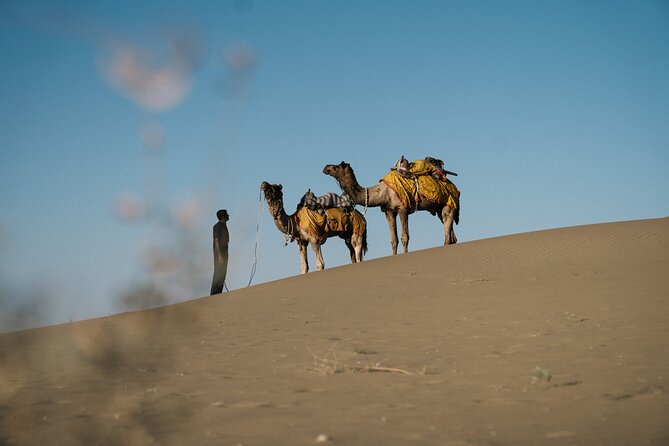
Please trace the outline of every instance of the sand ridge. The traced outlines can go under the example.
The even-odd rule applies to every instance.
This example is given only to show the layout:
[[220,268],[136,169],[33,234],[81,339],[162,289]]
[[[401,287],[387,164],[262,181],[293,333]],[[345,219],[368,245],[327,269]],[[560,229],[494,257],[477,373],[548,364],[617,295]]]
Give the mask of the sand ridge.
[[669,277],[669,218],[554,229],[435,248],[343,266],[166,307],[62,325],[0,335],[0,444],[174,444],[223,445],[330,444],[511,445],[526,444],[571,445],[669,445]]

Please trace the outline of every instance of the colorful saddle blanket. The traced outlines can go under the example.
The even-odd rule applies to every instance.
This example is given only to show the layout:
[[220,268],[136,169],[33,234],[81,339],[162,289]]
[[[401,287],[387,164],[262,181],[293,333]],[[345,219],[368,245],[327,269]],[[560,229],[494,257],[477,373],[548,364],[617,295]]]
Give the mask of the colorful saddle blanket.
[[296,213],[296,220],[299,227],[308,233],[318,238],[320,243],[324,243],[328,236],[351,230],[355,234],[363,234],[366,229],[366,221],[362,214],[356,210],[349,212],[342,211],[338,208],[330,208],[320,212],[302,206]]
[[460,193],[456,186],[449,180],[444,177],[444,181],[435,179],[432,175],[436,168],[430,163],[424,160],[417,160],[409,164],[409,176],[403,175],[396,170],[392,170],[384,177],[381,180],[394,190],[403,203],[404,207],[410,210],[416,209],[417,202],[419,198],[430,203],[447,205],[452,208],[458,210]]

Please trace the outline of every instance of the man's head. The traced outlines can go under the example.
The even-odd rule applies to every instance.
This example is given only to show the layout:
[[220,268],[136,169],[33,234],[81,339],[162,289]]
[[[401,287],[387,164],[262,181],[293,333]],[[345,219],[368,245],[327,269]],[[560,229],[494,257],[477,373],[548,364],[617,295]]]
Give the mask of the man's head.
[[229,216],[227,210],[223,209],[217,211],[216,215],[219,221],[226,221],[226,223],[229,219]]

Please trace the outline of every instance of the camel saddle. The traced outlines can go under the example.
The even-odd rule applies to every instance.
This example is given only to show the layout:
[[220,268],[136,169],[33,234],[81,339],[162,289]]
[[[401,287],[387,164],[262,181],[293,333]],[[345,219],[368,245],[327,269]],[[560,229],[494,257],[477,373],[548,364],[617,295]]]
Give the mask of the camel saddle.
[[295,217],[298,226],[308,233],[318,238],[321,244],[325,243],[329,233],[338,233],[350,230],[355,234],[363,234],[366,229],[366,221],[360,212],[355,211],[351,212],[342,211],[338,208],[330,208],[319,212],[304,206],[298,208]]
[[328,209],[337,208],[344,212],[350,212],[354,210],[355,205],[348,195],[341,196],[331,192],[320,196],[315,196],[309,189],[301,199],[298,208],[303,206],[321,213]]
[[[381,181],[387,184],[400,198],[405,208],[410,209],[415,209],[420,199],[429,203],[448,205],[459,212],[459,205],[460,192],[452,182],[446,178],[445,172],[451,173],[442,169],[440,160],[431,158],[410,162],[407,167],[403,157]],[[456,221],[459,219],[456,213]],[[402,169],[403,163],[406,167]]]

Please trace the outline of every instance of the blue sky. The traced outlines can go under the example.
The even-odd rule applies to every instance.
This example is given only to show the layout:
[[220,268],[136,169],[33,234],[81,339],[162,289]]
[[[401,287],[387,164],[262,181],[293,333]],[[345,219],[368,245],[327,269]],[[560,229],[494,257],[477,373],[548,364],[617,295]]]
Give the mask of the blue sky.
[[[460,242],[541,229],[669,215],[669,5],[663,1],[588,1],[533,2],[519,1],[210,1],[45,2],[4,0],[0,4],[0,256],[0,330],[90,318],[158,302],[174,302],[207,295],[211,277],[211,227],[219,207],[230,211],[231,253],[228,280],[230,290],[247,286],[254,258],[261,180],[283,184],[287,210],[291,211],[307,188],[318,194],[339,190],[334,180],[321,172],[325,164],[349,161],[362,185],[374,185],[401,155],[415,160],[429,155],[444,159],[462,193],[461,223],[455,228]],[[255,284],[299,274],[296,245],[286,246],[263,206]],[[437,217],[421,213],[410,218],[411,250],[436,247],[444,241]],[[370,259],[390,255],[388,228],[380,209],[368,211]],[[323,246],[327,268],[347,264],[347,252],[338,238]],[[134,292],[154,287],[166,300],[133,301]]]

